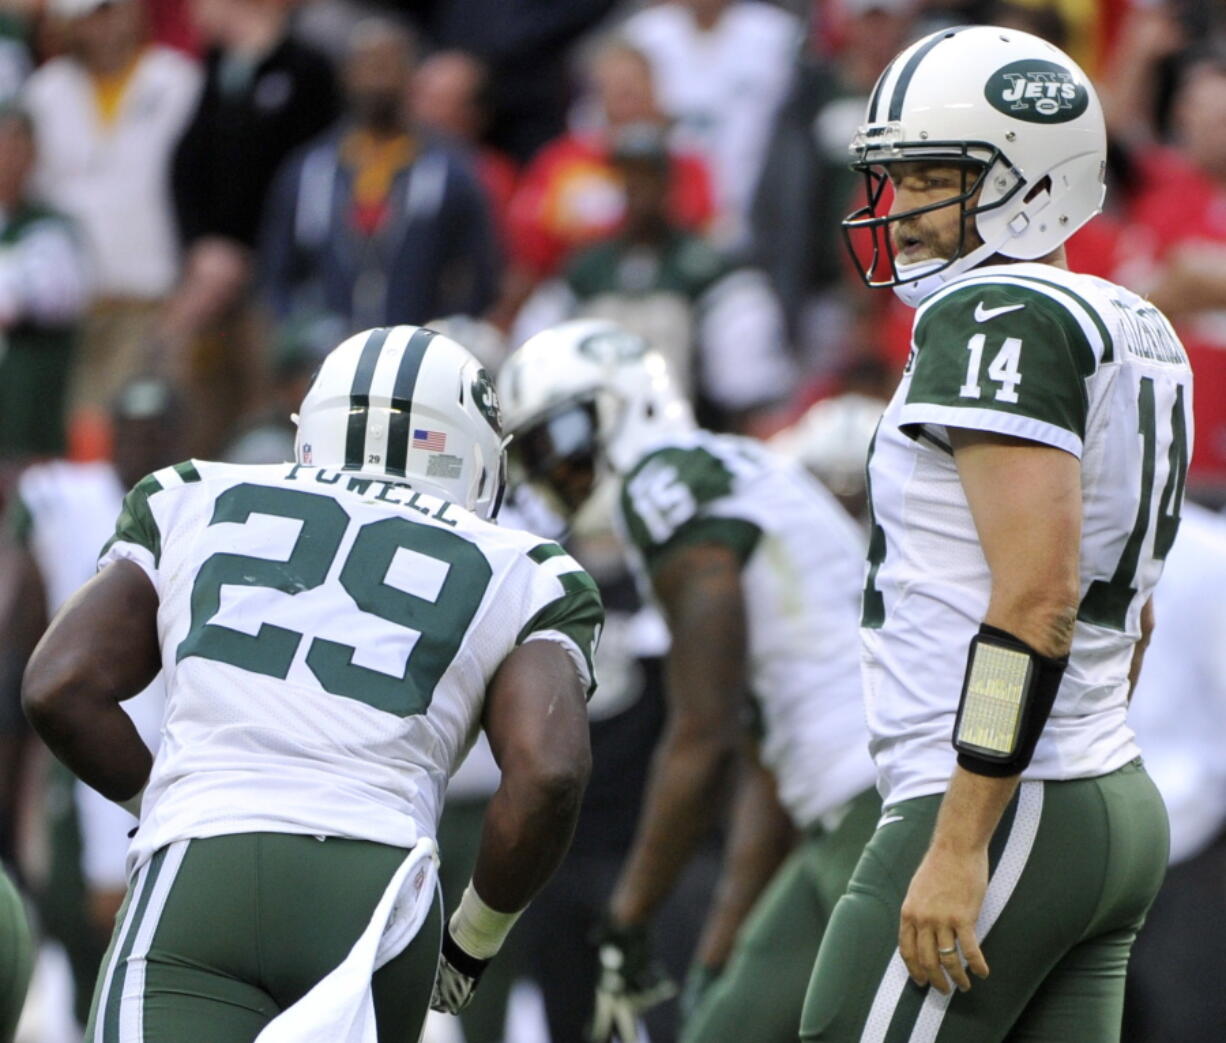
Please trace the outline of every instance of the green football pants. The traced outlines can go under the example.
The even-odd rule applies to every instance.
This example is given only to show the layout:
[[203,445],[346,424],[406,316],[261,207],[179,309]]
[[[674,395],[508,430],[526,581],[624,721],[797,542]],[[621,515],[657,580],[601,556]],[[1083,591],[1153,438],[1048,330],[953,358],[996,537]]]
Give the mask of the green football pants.
[[21,897],[6,874],[0,869],[0,1043],[9,1043],[13,1038],[22,1009],[32,970],[33,947]]
[[987,980],[973,978],[970,992],[948,995],[913,984],[897,951],[899,912],[911,878],[928,845],[941,799],[937,794],[888,807],[834,913],[819,952],[802,1017],[801,1040],[843,1043],[1096,1043],[1119,1040],[1127,962],[1132,943],[1164,876],[1168,847],[1168,824],[1162,800],[1139,760],[1103,777],[1059,782],[1024,782],[1002,818],[990,846],[990,880],[980,916],[978,937],[991,972]]
[[[269,833],[247,833],[181,842],[159,850],[134,876],[101,970],[85,1039],[95,1043],[250,1043],[268,1023],[341,962],[369,921],[383,891],[408,852],[398,848],[357,840]],[[436,893],[430,914],[411,944],[372,976],[372,991],[380,1041],[410,1043],[418,1039],[427,1012],[441,943],[442,905]]]
[[681,1038],[684,1043],[778,1043],[795,1043],[799,1030],[802,1008],[812,968],[827,923],[846,886],[880,815],[880,799],[873,788],[852,799],[839,826],[830,832],[817,828],[811,831],[778,870],[742,928],[727,967],[686,1021]]

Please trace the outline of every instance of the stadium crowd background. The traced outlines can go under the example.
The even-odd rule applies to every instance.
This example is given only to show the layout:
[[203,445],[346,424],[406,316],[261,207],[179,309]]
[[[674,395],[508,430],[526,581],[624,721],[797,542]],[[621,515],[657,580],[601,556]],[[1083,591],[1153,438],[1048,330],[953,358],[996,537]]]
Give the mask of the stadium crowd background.
[[[50,575],[24,575],[38,539],[95,550],[92,530],[56,510],[112,459],[121,483],[187,455],[257,463],[291,458],[291,413],[321,356],[354,329],[393,323],[440,324],[495,370],[505,352],[548,324],[580,314],[612,317],[648,337],[671,361],[708,427],[770,437],[815,403],[848,392],[887,398],[907,353],[910,314],[892,295],[867,292],[846,258],[838,221],[863,191],[846,168],[846,147],[879,71],[906,42],[947,23],[986,22],[1026,28],[1069,50],[1100,88],[1112,137],[1107,211],[1069,242],[1070,265],[1146,293],[1176,323],[1196,370],[1196,443],[1187,495],[1216,509],[1226,502],[1226,7],[1217,0],[718,0],[407,0],[400,4],[332,0],[0,0],[0,504],[6,504],[0,578],[0,853],[31,897],[47,947],[20,1039],[43,1043],[73,1039],[70,979],[90,981],[122,889],[122,833],[98,839],[107,811],[56,773],[25,731],[16,700],[21,661],[47,609],[62,600]],[[602,583],[610,614],[593,725],[596,770],[571,858],[525,919],[465,1028],[471,1042],[501,1039],[505,994],[515,976],[536,981],[540,999],[517,1003],[508,1040],[577,1040],[594,973],[587,937],[631,837],[650,750],[662,720],[658,637],[607,543],[589,538],[585,562]],[[1193,870],[1173,877],[1174,927],[1158,965],[1171,980],[1138,989],[1125,1029],[1132,1039],[1223,1040],[1226,1021],[1172,1029],[1172,1012],[1226,966],[1226,774],[1214,736],[1226,738],[1226,665],[1204,662],[1185,714],[1200,738],[1187,744],[1160,712],[1179,780],[1202,808],[1194,839],[1173,853]],[[662,920],[661,950],[682,976],[719,862],[715,837]],[[490,779],[475,765],[452,790],[441,838],[462,887]],[[1226,570],[1226,538],[1217,533],[1199,549],[1188,583]],[[655,1043],[672,1038],[673,1004],[649,1021]],[[45,462],[62,458],[96,470],[47,472]],[[90,520],[104,535],[114,519],[101,506]]]

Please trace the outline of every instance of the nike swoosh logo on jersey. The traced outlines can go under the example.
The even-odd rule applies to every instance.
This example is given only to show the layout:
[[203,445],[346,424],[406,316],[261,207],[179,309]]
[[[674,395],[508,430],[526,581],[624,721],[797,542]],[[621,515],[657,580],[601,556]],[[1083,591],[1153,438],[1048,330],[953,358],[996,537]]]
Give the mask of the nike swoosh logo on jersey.
[[880,828],[891,823],[905,820],[903,815],[888,815],[882,817],[877,824],[877,828]]
[[975,321],[979,323],[985,322],[991,319],[1010,312],[1022,309],[1027,305],[1019,304],[988,309],[984,307],[984,302],[980,301],[977,305],[974,314]]

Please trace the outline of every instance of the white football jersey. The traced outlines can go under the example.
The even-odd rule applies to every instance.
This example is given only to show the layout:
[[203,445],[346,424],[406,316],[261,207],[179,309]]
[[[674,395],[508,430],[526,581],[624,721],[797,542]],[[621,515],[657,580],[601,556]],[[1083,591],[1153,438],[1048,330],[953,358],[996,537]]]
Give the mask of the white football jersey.
[[173,840],[260,831],[351,837],[405,847],[434,834],[446,782],[477,736],[487,685],[507,655],[524,642],[543,638],[565,647],[589,691],[593,685],[590,663],[603,614],[594,582],[558,545],[526,533],[502,530],[447,501],[414,490],[404,483],[300,465],[242,466],[193,461],[154,473],[130,492],[102,564],[124,557],[143,567],[159,592],[158,626],[168,697],[163,743],[153,767],[130,866]]
[[965,670],[967,649],[987,610],[991,580],[950,449],[947,425],[1025,438],[1065,450],[1081,460],[1083,511],[1080,564],[1081,600],[1068,668],[1025,779],[1096,777],[1122,765],[1140,753],[1126,721],[1129,670],[1142,607],[1155,586],[1177,528],[1192,437],[1192,379],[1185,352],[1164,315],[1136,294],[1103,280],[1035,262],[977,269],[928,298],[917,312],[907,369],[875,435],[869,465],[873,519],[861,630],[865,667],[865,698],[883,798],[890,803],[944,790],[955,765],[951,737]]
[[873,768],[868,753],[855,637],[864,547],[860,529],[826,490],[801,469],[749,439],[697,431],[654,446],[623,478],[618,516],[636,569],[649,593],[648,572],[676,547],[699,542],[717,542],[733,548],[743,561],[742,578],[747,626],[749,683],[760,720],[762,760],[776,777],[780,800],[798,827],[811,826],[873,784]]

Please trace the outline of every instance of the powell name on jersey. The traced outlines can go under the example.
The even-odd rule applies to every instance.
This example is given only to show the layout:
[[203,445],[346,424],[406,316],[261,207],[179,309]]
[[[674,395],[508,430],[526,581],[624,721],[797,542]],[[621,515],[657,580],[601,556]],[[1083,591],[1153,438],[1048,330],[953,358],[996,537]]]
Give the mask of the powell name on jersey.
[[[171,840],[258,830],[352,837],[406,847],[434,833],[446,782],[476,737],[487,684],[516,645],[538,638],[558,642],[568,651],[589,691],[595,686],[590,663],[604,613],[593,581],[557,544],[520,532],[502,530],[454,504],[393,481],[303,465],[239,466],[190,461],[148,476],[129,495],[101,564],[124,558],[144,568],[159,593],[158,629],[169,701],[163,741],[153,769],[131,861],[134,866]],[[271,757],[279,763],[275,778],[262,770]]]
[[620,491],[620,520],[641,576],[680,546],[713,542],[733,548],[741,561],[747,625],[750,684],[762,719],[762,759],[776,776],[781,801],[797,824],[806,828],[873,784],[873,769],[866,750],[855,629],[864,544],[859,529],[828,492],[794,466],[747,439],[695,431],[655,446],[626,475]]
[[1024,778],[1055,779],[1102,775],[1138,755],[1126,721],[1129,664],[1140,629],[1140,611],[1157,581],[1177,528],[1192,435],[1192,379],[1184,350],[1166,319],[1149,302],[1107,281],[1037,263],[977,269],[931,296],[917,312],[908,367],[874,439],[869,466],[873,523],[861,625],[866,657],[865,697],[884,797],[889,803],[943,790],[954,765],[950,740],[968,644],[988,608],[990,577],[950,449],[947,426],[1020,437],[1069,452],[1081,460],[1083,511],[1080,559],[1081,598],[1071,660],[1050,718]]

